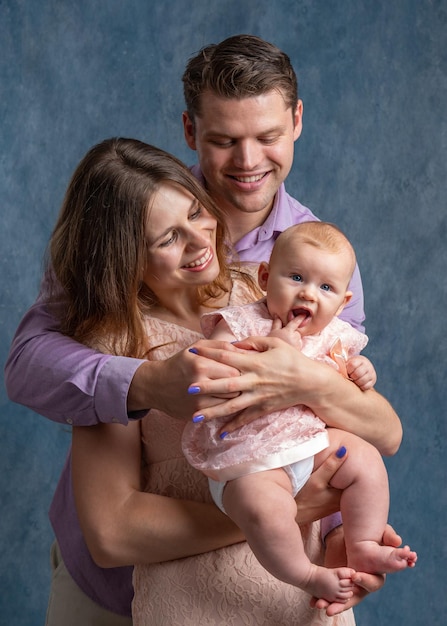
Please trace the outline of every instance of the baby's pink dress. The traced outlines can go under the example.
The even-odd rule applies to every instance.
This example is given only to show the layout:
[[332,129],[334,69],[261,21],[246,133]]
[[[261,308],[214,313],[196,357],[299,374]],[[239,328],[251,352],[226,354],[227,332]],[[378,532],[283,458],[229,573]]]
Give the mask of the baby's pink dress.
[[[132,610],[133,626],[355,626],[353,611],[349,610],[333,618],[327,617],[324,611],[311,609],[309,605],[310,596],[298,588],[284,583],[270,575],[259,563],[245,541],[220,549],[190,557],[148,565],[135,565],[133,578],[134,596]],[[148,492],[175,498],[204,502],[212,502],[206,477],[187,462],[182,453],[181,438],[185,422],[190,417],[185,414],[185,420],[175,419],[158,410],[151,410],[141,423],[143,458],[143,489]],[[203,337],[200,333],[154,318],[147,317],[146,326],[151,349],[148,360],[162,360],[170,357]],[[319,530],[320,524],[316,523],[301,527],[306,552],[312,562],[322,564],[324,554]],[[251,297],[243,282],[235,281],[229,302],[234,305],[249,302]]]
[[[188,424],[185,428],[182,441],[184,454],[191,464],[213,480],[226,481],[251,473],[285,466],[312,456],[329,445],[329,440],[325,424],[306,406],[298,405],[291,408],[266,415],[250,423],[221,439],[218,434],[229,417],[196,424]],[[272,323],[264,298],[257,302],[242,306],[230,307],[202,316],[202,327],[205,337],[211,336],[215,326],[223,317],[237,340],[250,336],[267,336],[271,329]],[[318,335],[302,337],[302,352],[309,357],[337,367],[336,363],[328,354],[339,339],[348,357],[360,352],[367,342],[367,337],[340,319],[334,318],[328,326]]]

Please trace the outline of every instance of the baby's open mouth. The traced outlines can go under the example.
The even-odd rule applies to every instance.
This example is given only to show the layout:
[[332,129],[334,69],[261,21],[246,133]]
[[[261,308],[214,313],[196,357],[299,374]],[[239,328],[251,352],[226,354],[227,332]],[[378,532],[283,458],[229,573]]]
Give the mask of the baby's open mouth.
[[300,307],[292,310],[293,317],[303,316],[306,319],[311,316],[311,312],[307,309],[303,308]]

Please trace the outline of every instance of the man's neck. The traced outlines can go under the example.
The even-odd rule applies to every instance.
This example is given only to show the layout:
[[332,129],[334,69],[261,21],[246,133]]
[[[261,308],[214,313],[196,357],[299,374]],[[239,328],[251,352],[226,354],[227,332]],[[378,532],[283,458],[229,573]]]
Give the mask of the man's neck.
[[226,224],[230,235],[230,239],[233,245],[235,244],[247,234],[262,225],[265,221],[270,213],[271,209],[256,212],[248,213],[243,212],[236,208],[232,208],[231,212],[227,210],[225,213]]

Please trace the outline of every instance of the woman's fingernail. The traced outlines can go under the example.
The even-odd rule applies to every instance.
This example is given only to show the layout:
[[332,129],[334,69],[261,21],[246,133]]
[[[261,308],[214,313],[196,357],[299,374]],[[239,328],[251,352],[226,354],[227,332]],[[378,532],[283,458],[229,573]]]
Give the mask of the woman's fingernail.
[[192,347],[190,349],[189,347],[189,352],[194,354],[198,354],[198,350],[196,348]]
[[204,416],[205,415],[198,415],[194,417],[193,416],[192,420],[195,424],[196,423],[203,421],[205,419]]
[[191,385],[188,389],[188,394],[196,394],[200,393],[201,390],[199,386],[197,386]]
[[344,457],[346,453],[346,448],[343,446],[341,446],[336,452],[336,457],[340,459]]
[[226,430],[225,432],[223,432],[218,436],[222,439],[223,439],[229,434]]

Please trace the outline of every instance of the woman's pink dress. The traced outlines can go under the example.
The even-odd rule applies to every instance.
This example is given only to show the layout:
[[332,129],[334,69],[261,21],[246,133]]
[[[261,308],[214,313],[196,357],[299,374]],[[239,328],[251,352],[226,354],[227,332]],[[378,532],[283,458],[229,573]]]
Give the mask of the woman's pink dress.
[[[256,472],[285,466],[312,456],[328,446],[329,441],[325,424],[307,406],[299,405],[263,416],[221,439],[218,434],[229,417],[196,424],[187,424],[183,436],[183,450],[188,462],[214,480],[225,481]],[[205,337],[211,336],[215,326],[223,317],[237,341],[249,336],[267,336],[273,324],[264,299],[244,306],[231,306],[206,315],[201,319]],[[359,353],[367,342],[367,337],[340,319],[336,318],[317,335],[302,337],[302,352],[309,357],[337,367],[335,361],[329,356],[334,345],[341,342],[347,356]]]
[[[134,568],[134,581],[133,622],[136,626],[355,626],[352,610],[333,618],[328,618],[323,611],[315,611],[309,607],[310,596],[299,589],[281,582],[273,577],[259,564],[246,543],[242,543],[200,555],[146,566],[138,565]],[[184,422],[152,409],[141,422],[143,454],[146,465],[144,472],[144,491],[177,498],[211,502],[206,477],[187,462],[182,453],[181,440]],[[154,360],[166,359],[202,337],[199,333],[153,318],[147,318],[147,330],[153,352],[150,358]],[[302,528],[305,550],[312,562],[322,564],[323,552],[318,522]],[[236,305],[250,301],[250,296],[244,284],[236,280],[229,303]]]

